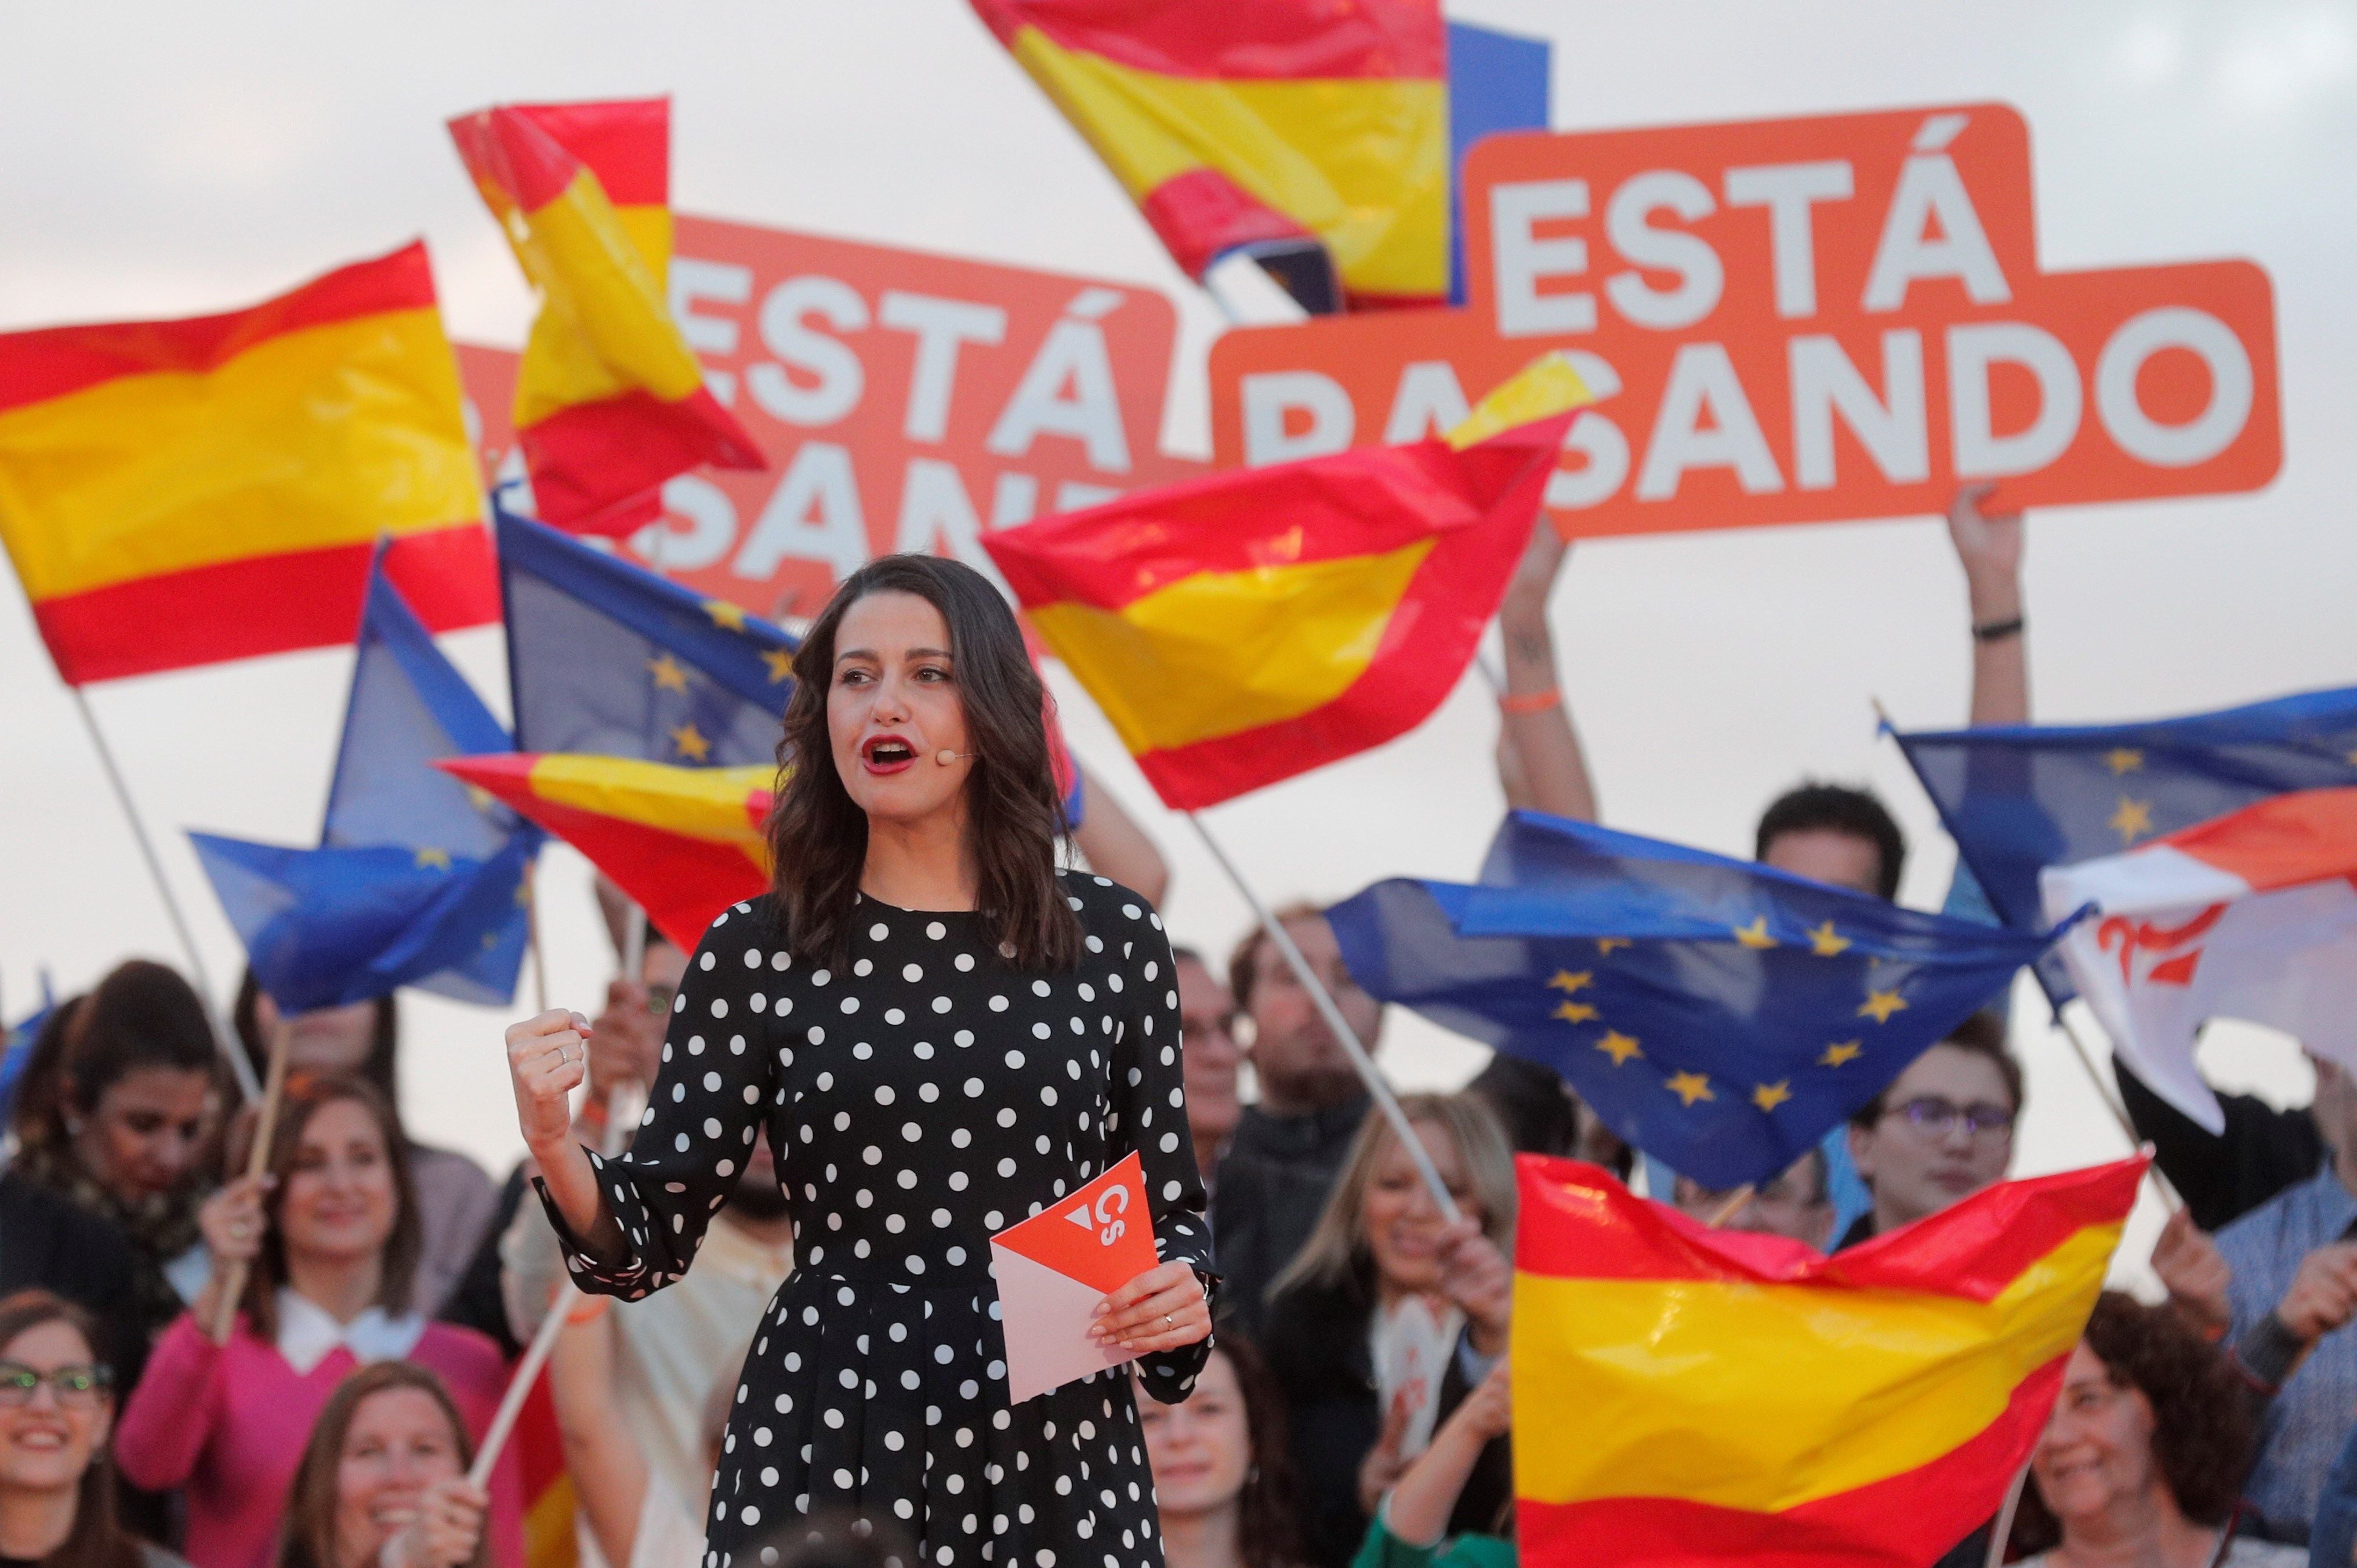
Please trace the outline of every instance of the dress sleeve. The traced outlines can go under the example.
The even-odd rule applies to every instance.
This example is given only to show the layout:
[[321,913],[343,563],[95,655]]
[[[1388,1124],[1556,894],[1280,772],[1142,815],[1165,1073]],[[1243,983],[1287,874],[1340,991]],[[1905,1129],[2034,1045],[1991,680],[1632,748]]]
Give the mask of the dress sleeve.
[[732,1194],[773,1090],[774,1060],[766,1031],[770,992],[782,981],[782,945],[773,937],[765,907],[739,903],[716,918],[691,959],[677,994],[650,1102],[629,1154],[613,1160],[587,1152],[604,1197],[624,1236],[619,1262],[590,1254],[542,1187],[543,1203],[561,1241],[570,1276],[584,1292],[637,1299],[683,1278],[698,1250],[710,1217]]
[[[1189,1131],[1180,1062],[1181,1036],[1172,951],[1158,918],[1134,895],[1118,889],[1116,906],[1103,940],[1119,941],[1117,971],[1122,1002],[1114,1051],[1108,1138],[1114,1159],[1135,1150],[1141,1161],[1161,1260],[1189,1263],[1213,1286],[1209,1229],[1204,1218],[1205,1198]],[[1137,1364],[1147,1391],[1165,1404],[1186,1399],[1209,1353],[1209,1339],[1189,1347],[1144,1356]]]

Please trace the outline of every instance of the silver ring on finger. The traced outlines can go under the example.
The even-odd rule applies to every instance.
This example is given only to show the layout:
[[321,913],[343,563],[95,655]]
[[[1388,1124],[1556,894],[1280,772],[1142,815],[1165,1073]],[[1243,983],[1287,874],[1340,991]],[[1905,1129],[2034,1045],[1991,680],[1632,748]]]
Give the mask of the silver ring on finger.
[[1163,1317],[1167,1332],[1175,1332],[1176,1325],[1172,1316],[1166,1313]]

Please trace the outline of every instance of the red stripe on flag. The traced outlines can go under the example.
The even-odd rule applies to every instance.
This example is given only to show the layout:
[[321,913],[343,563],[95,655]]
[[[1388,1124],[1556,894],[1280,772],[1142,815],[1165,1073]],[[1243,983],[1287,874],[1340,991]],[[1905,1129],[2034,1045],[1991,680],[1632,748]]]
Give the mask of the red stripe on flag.
[[206,373],[267,339],[293,331],[386,312],[435,307],[436,299],[425,246],[420,241],[385,256],[339,268],[278,297],[244,310],[174,320],[73,326],[0,335],[0,413],[50,400],[124,376],[162,372]]
[[1993,1517],[2046,1422],[2069,1358],[2051,1360],[2022,1380],[1999,1417],[1965,1443],[1915,1470],[1779,1512],[1760,1513],[1668,1498],[1620,1498],[1562,1504],[1517,1500],[1516,1532],[1524,1568],[1923,1568]]
[[1312,239],[1310,232],[1292,219],[1251,197],[1221,171],[1204,166],[1172,177],[1149,191],[1139,202],[1140,210],[1183,271],[1198,279],[1219,255],[1237,246],[1262,241]]
[[975,0],[975,9],[1002,42],[1012,48],[1015,33],[1028,25],[1065,48],[1086,51],[1129,68],[1184,78],[1255,80],[1346,80],[1442,79],[1447,68],[1445,27],[1437,0],[1193,0],[1189,4],[1140,5],[1135,0]]
[[[2357,787],[2305,790],[2272,797],[2229,814],[2179,832],[2156,842],[2244,881],[2256,893],[2357,874]],[[2156,846],[2147,844],[2135,853],[2147,853]]]
[[669,403],[637,387],[614,398],[567,406],[517,432],[532,474],[533,497],[543,521],[571,532],[620,536],[653,519],[643,503],[667,478],[702,464],[735,468],[761,468],[766,461],[741,427],[705,386],[686,398]]
[[1853,1288],[1937,1293],[1985,1303],[1995,1299],[2025,1271],[2084,1226],[2118,1224],[2132,1206],[2146,1161],[2137,1157],[2093,1167],[1998,1184],[1968,1197],[1940,1214],[1827,1257],[1796,1243],[1709,1230],[1662,1206],[1638,1199],[1603,1169],[1577,1161],[1520,1155],[1516,1160],[1520,1195],[1515,1267],[1521,1273],[1562,1279],[1693,1280],[1779,1283],[1813,1283]]
[[[1455,453],[1439,441],[1364,448],[1266,467],[1209,475],[987,535],[990,553],[1025,608],[1071,600],[1111,611],[1198,574],[1286,566],[1385,553],[1438,535],[1436,557],[1463,531],[1479,528],[1518,484],[1544,484],[1569,413]],[[1415,583],[1434,569],[1429,558]]]
[[[1339,697],[1293,719],[1178,748],[1144,753],[1135,759],[1165,802],[1176,810],[1202,809],[1298,773],[1305,754],[1331,761],[1388,741],[1415,728],[1448,695],[1461,678],[1527,540],[1527,532],[1469,529],[1445,534],[1414,575],[1386,624],[1376,653],[1356,682]],[[1532,482],[1544,484],[1544,471]]]
[[617,207],[669,205],[668,174],[670,102],[667,97],[637,100],[510,105],[511,112],[528,120],[593,171],[609,201]]
[[[684,951],[693,951],[713,919],[731,905],[765,895],[770,880],[734,845],[714,843],[545,799],[532,783],[536,754],[511,755],[457,758],[436,765],[457,778],[481,787],[538,825],[574,846],[646,911],[653,926]],[[747,819],[756,828],[766,819],[770,799],[768,791],[755,791],[746,801]]]
[[[350,641],[357,631],[373,544],[361,543],[253,557],[149,576],[35,604],[35,617],[62,678],[70,685]],[[471,522],[401,537],[387,551],[387,573],[425,625],[437,631],[495,622],[500,618],[499,587],[490,534]]]

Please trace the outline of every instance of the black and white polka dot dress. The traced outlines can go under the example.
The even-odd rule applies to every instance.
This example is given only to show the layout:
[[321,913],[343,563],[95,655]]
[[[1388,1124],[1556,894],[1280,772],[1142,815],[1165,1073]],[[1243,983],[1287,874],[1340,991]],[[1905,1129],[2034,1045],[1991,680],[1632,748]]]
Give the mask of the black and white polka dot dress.
[[[770,902],[735,906],[706,932],[680,990],[649,1112],[629,1156],[600,1165],[599,1180],[634,1253],[622,1268],[590,1266],[552,1208],[576,1282],[586,1290],[635,1298],[676,1280],[690,1267],[709,1215],[725,1202],[758,1126],[765,1126],[796,1216],[797,1264],[756,1335],[731,1416],[707,1525],[707,1568],[772,1563],[780,1527],[801,1513],[838,1507],[898,1520],[930,1565],[1020,1564],[1024,1568],[1160,1568],[1153,1493],[1126,1368],[1099,1374],[1010,1408],[988,1237],[1087,1182],[1134,1149],[1142,1157],[1160,1257],[1210,1270],[1209,1235],[1180,1086],[1178,1004],[1168,940],[1146,901],[1107,880],[1070,873],[1062,880],[1088,936],[1082,963],[1065,974],[1018,972],[1003,961],[976,914],[909,912],[862,900],[848,972],[828,972],[788,956]],[[1206,1354],[1200,1345],[1140,1363],[1150,1393],[1167,1402],[1186,1397]]]

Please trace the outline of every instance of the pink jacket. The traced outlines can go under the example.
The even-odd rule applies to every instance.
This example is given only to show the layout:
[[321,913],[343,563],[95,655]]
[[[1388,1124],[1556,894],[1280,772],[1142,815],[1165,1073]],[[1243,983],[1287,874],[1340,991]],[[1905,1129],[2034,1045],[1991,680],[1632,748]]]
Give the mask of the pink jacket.
[[[298,1373],[274,1345],[255,1337],[242,1316],[227,1347],[216,1346],[186,1312],[164,1332],[117,1424],[115,1451],[122,1472],[135,1484],[152,1490],[186,1487],[188,1515],[186,1556],[196,1568],[267,1568],[304,1447],[334,1388],[361,1364],[350,1349],[339,1344],[307,1373]],[[479,1439],[491,1419],[507,1380],[502,1358],[491,1340],[468,1328],[436,1323],[427,1325],[406,1359],[440,1375],[472,1436]],[[512,1444],[501,1455],[490,1483],[490,1554],[500,1568],[522,1568],[521,1484]]]

